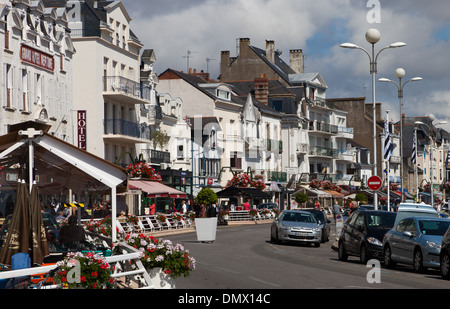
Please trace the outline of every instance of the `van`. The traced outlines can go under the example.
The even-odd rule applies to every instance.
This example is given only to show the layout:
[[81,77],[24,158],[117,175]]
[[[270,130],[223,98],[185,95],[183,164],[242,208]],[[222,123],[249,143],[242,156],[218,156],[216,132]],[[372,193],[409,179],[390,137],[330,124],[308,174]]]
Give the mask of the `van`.
[[439,213],[430,205],[429,204],[407,203],[400,203],[398,208],[394,226],[396,226],[399,221],[405,218],[418,216],[425,217],[439,217]]

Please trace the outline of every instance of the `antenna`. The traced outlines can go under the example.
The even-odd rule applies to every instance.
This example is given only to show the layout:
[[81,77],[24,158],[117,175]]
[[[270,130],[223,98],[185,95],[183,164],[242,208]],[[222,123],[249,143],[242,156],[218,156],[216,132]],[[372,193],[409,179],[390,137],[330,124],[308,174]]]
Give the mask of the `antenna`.
[[206,69],[206,73],[209,73],[209,62],[213,60],[218,60],[216,59],[212,59],[207,57],[206,60],[206,65],[207,63]]
[[199,52],[195,52],[188,50],[187,50],[187,55],[185,56],[183,56],[183,58],[187,58],[187,73],[189,73],[189,60],[192,56],[190,55],[194,53],[198,53]]

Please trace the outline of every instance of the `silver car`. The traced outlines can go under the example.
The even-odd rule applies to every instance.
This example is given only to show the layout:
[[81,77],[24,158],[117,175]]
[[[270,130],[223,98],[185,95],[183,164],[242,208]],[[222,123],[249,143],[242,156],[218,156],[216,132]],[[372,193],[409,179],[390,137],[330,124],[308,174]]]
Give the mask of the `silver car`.
[[316,220],[313,214],[307,211],[291,210],[284,210],[274,220],[271,227],[271,242],[287,241],[291,241],[307,243],[311,243],[318,247],[320,246],[322,235],[322,230],[320,224]]
[[400,220],[393,229],[386,233],[383,240],[383,253],[385,266],[393,268],[396,263],[408,264],[413,266],[415,271],[419,272],[423,272],[428,268],[440,268],[440,263],[439,256],[441,248],[442,239],[450,224],[450,220],[446,218],[422,217],[411,217]]

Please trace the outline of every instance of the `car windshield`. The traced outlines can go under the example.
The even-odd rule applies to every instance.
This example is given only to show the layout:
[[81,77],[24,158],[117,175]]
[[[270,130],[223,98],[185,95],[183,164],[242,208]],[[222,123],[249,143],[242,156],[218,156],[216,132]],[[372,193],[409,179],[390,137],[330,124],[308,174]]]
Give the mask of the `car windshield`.
[[450,221],[441,221],[435,220],[437,221],[431,220],[423,220],[419,221],[419,228],[422,234],[427,235],[432,235],[443,236],[447,230],[450,224]]
[[283,214],[282,221],[299,222],[303,222],[316,223],[316,221],[312,215],[308,213],[302,213],[288,212]]
[[388,213],[380,214],[375,213],[371,214],[368,214],[367,217],[368,222],[368,227],[373,228],[391,228],[394,226],[395,218],[395,213]]

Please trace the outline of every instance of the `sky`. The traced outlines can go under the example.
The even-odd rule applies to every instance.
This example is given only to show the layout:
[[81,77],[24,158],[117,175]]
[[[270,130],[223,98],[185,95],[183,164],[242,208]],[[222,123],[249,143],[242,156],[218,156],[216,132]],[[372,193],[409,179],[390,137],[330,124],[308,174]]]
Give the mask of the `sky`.
[[[305,56],[305,72],[319,72],[328,86],[326,98],[366,97],[366,102],[372,102],[372,78],[370,74],[369,58],[362,50],[341,48],[340,44],[350,42],[362,47],[371,53],[372,45],[366,41],[365,34],[370,27],[380,31],[381,39],[374,45],[378,66],[375,85],[376,101],[382,103],[382,114],[384,118],[388,109],[390,121],[399,121],[400,109],[397,88],[394,84],[379,82],[378,78],[387,78],[399,83],[394,71],[402,67],[406,73],[402,81],[404,91],[402,111],[407,117],[435,115],[435,123],[445,120],[449,123],[439,126],[450,132],[450,11],[445,0],[314,0],[121,0],[132,19],[131,28],[146,49],[153,49],[156,55],[155,72],[160,74],[169,68],[186,72],[188,66],[199,71],[208,71],[214,79],[220,75],[220,51],[229,50],[231,56],[236,56],[236,43],[239,38],[250,38],[251,45],[264,49],[266,40],[274,40],[276,49],[282,51],[281,58],[289,65],[289,49],[302,49]],[[381,50],[394,42],[406,42],[406,47]],[[423,77],[421,81],[404,83],[414,77]]]

